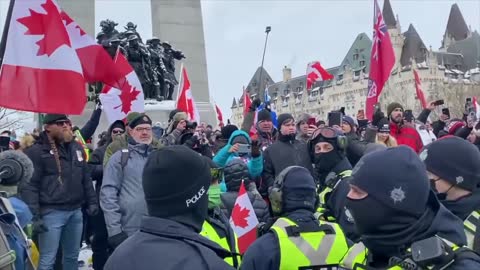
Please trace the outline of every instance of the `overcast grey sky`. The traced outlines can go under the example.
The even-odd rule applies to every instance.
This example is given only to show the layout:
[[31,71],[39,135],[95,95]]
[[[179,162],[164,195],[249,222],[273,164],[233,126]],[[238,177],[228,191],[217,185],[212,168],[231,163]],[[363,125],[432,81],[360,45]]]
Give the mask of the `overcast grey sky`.
[[[264,66],[275,81],[282,80],[282,68],[286,65],[292,68],[294,76],[304,75],[308,61],[319,60],[326,67],[331,67],[339,64],[353,41],[359,33],[364,32],[371,36],[372,28],[373,0],[314,0],[310,1],[294,0],[244,0],[240,1],[230,0],[202,0],[202,7],[206,47],[210,94],[222,109],[224,116],[229,117],[231,113],[230,107],[233,97],[241,96],[242,86],[246,85],[260,64],[265,37],[265,26],[270,25],[272,29],[269,38]],[[452,3],[458,3],[467,23],[474,30],[480,30],[480,0],[391,0],[394,13],[398,15],[403,31],[406,31],[410,22],[414,25],[426,45],[438,50],[446,25]],[[105,18],[110,18],[124,25],[129,21],[135,22],[142,37],[151,37],[151,24],[150,5],[148,0],[96,0],[96,23]],[[0,30],[4,21],[8,0],[0,0]],[[195,89],[192,84],[192,90],[195,96]],[[383,0],[378,2],[383,7]]]

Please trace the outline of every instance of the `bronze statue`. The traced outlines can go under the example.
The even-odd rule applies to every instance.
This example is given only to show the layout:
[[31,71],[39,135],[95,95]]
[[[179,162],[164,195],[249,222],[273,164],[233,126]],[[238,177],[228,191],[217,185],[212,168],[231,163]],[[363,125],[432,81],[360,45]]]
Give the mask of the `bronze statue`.
[[139,43],[138,37],[135,35],[131,35],[128,39],[128,45],[126,48],[126,55],[127,59],[137,75],[142,86],[144,92],[145,98],[152,98],[150,91],[150,85],[152,81],[150,76],[151,68],[150,58],[150,54],[148,50],[144,45]]
[[152,93],[158,101],[162,101],[167,97],[164,91],[164,76],[167,71],[163,61],[163,57],[164,51],[159,38],[155,37],[148,40],[147,43],[151,55],[152,73]]
[[174,50],[168,41],[162,43],[162,47],[164,48],[163,61],[166,67],[166,71],[164,78],[164,88],[163,93],[165,93],[167,100],[173,100],[173,94],[175,86],[179,84],[175,76],[175,60],[180,60],[186,57],[184,55],[181,51]]
[[[145,99],[154,99],[161,101],[165,99],[172,100],[174,89],[178,82],[175,76],[175,60],[180,60],[186,57],[181,51],[174,50],[168,42],[161,43],[160,39],[156,37],[149,39],[144,45],[136,26],[133,22],[128,22],[125,27],[125,31],[120,33],[114,28],[119,24],[108,19],[101,21],[100,25],[102,30],[97,36],[97,42],[102,45],[112,58],[114,58],[118,49],[126,57],[139,79],[145,95]],[[98,95],[103,86],[100,82],[89,86],[91,91]]]

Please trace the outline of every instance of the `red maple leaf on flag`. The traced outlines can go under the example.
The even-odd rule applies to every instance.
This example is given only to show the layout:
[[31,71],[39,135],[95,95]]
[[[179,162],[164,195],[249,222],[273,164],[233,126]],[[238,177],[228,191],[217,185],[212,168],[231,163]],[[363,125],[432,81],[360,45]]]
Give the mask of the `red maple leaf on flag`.
[[234,225],[242,228],[246,228],[248,225],[248,221],[247,219],[250,215],[250,210],[246,208],[242,208],[239,204],[235,204],[231,215]]
[[120,106],[123,108],[121,109],[123,113],[128,114],[131,110],[131,108],[132,102],[136,100],[138,95],[140,94],[140,91],[134,87],[129,84],[126,80],[123,86],[120,90],[121,90],[121,94],[119,96],[122,102],[121,104],[114,108],[116,109],[120,107]]
[[[62,18],[65,22],[66,27],[67,26],[73,22],[73,19],[64,11],[63,10],[60,14]],[[74,27],[80,30],[80,36],[83,36],[87,33],[78,25],[77,25]]]
[[29,8],[30,16],[17,19],[17,21],[27,27],[29,29],[24,33],[27,35],[44,35],[44,37],[35,43],[40,46],[36,56],[46,55],[51,56],[60,46],[65,45],[71,47],[70,39],[64,25],[60,14],[56,5],[51,0],[47,0],[44,4],[41,5],[47,14],[39,13]]

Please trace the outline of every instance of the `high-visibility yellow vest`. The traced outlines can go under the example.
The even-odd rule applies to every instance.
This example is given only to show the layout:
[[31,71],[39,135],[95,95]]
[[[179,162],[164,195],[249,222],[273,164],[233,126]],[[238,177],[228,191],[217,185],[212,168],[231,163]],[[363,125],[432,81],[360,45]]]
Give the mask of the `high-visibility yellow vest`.
[[[319,193],[319,203],[318,207],[316,211],[316,216],[318,219],[327,220],[325,221],[335,222],[335,217],[332,216],[328,214],[327,203],[327,195],[333,190],[331,187],[327,186]],[[352,175],[352,171],[351,170],[347,170],[342,172],[337,175],[337,183],[345,178],[350,176]]]
[[467,238],[467,245],[470,249],[474,249],[473,244],[474,246],[474,241],[477,228],[480,224],[480,210],[476,210],[470,214],[464,222],[464,230],[466,234]]
[[319,231],[311,232],[302,232],[300,227],[294,222],[286,218],[279,218],[271,228],[276,234],[279,242],[280,252],[280,265],[279,270],[299,269],[300,267],[317,266],[338,266],[343,256],[348,250],[347,241],[343,232],[338,224],[321,221],[319,221]]
[[[203,224],[202,230],[199,234],[216,243],[222,247],[223,248],[232,252],[232,253],[239,254],[238,241],[238,240],[235,234],[234,238],[235,242],[235,246],[231,247],[227,238],[228,237],[220,237],[213,226],[206,220]],[[228,257],[224,259],[225,262],[232,266],[234,266],[233,259],[232,257]],[[239,266],[241,262],[241,258],[240,256],[236,256],[238,264]]]
[[[368,249],[360,242],[355,244],[351,247],[343,258],[340,266],[347,269],[367,269],[368,261]],[[458,250],[461,247],[445,239],[439,238],[454,251]],[[390,270],[404,270],[400,265],[395,265],[385,269]]]
[[84,151],[85,157],[85,161],[88,162],[90,157],[90,150],[87,145],[87,144],[82,136],[80,131],[78,130],[76,130],[75,133],[75,138],[77,142],[81,145]]

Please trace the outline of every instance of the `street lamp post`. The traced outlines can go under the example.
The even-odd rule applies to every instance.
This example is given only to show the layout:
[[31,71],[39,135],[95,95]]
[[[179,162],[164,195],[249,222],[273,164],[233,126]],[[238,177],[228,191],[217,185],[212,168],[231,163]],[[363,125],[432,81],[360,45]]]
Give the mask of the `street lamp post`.
[[271,30],[271,26],[267,26],[265,31],[266,35],[263,53],[262,58],[260,74],[259,81],[260,79],[259,85],[260,89],[259,90],[259,94],[261,94],[261,97],[259,97],[263,102],[264,100],[264,91],[266,86],[264,85],[263,78],[263,70],[264,60],[268,38],[269,34]]

